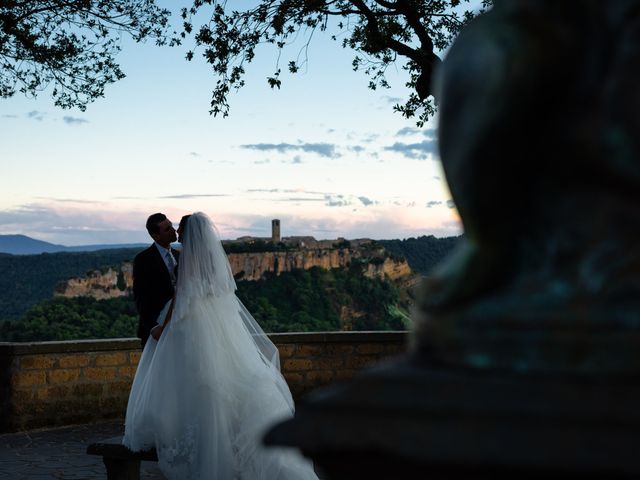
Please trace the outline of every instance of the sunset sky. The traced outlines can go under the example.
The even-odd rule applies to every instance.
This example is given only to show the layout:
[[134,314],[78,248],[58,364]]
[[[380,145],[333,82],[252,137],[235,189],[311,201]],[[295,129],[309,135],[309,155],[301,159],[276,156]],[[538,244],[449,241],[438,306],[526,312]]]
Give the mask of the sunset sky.
[[211,215],[226,239],[245,235],[268,236],[272,218],[280,218],[282,235],[312,235],[318,238],[402,238],[427,234],[445,236],[461,234],[460,224],[441,170],[435,137],[435,121],[422,129],[393,111],[392,106],[407,95],[404,72],[389,69],[390,90],[368,90],[368,76],[351,70],[352,53],[319,33],[310,45],[308,66],[296,75],[283,77],[282,90],[270,90],[265,78],[275,70],[276,53],[265,48],[248,68],[247,87],[230,96],[231,110],[229,118],[216,118],[208,114],[211,90],[216,81],[207,65],[197,56],[191,63],[184,60],[185,49],[124,42],[119,60],[127,78],[107,87],[105,97],[89,105],[85,112],[55,108],[47,90],[34,100],[19,96],[0,101],[0,234],[22,234],[64,245],[146,242],[145,218],[155,211],[163,211],[176,223],[183,214],[201,210]]

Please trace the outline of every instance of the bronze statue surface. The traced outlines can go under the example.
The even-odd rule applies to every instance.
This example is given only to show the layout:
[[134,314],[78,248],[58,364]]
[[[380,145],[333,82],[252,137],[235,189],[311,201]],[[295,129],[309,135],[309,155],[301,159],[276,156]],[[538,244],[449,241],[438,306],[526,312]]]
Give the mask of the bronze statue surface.
[[465,27],[448,54],[439,73],[440,111],[439,137],[443,167],[465,229],[465,243],[438,272],[425,280],[414,316],[413,350],[408,356],[312,396],[299,408],[296,419],[275,426],[266,437],[269,444],[296,446],[318,463],[332,480],[407,478],[455,479],[631,479],[640,477],[640,418],[637,407],[640,397],[640,105],[640,0],[495,0],[495,8]]
[[640,2],[633,1],[502,0],[462,31],[444,62],[439,76],[440,106],[439,140],[443,167],[465,230],[465,243],[439,272],[425,282],[416,315],[417,349],[446,363],[486,368],[497,367],[521,371],[640,372],[640,360],[635,352],[640,330],[640,88]]

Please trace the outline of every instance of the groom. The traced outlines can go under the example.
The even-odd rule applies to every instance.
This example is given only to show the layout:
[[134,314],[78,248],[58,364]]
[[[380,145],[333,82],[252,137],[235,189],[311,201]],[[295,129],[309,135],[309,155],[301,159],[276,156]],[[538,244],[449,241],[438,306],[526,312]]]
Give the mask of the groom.
[[141,340],[144,347],[150,335],[157,340],[162,330],[158,322],[158,316],[165,305],[174,296],[177,270],[178,251],[171,249],[170,244],[176,241],[176,232],[170,220],[163,213],[155,213],[147,219],[146,228],[155,243],[135,257],[133,268],[133,289],[134,297],[139,316],[138,336]]

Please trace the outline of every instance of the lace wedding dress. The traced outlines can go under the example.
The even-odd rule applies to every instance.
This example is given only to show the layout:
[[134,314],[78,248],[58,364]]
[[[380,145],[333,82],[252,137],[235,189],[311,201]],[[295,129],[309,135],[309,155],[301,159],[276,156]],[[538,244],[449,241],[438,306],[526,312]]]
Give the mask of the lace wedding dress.
[[[312,465],[294,450],[266,448],[261,445],[261,438],[266,429],[276,422],[293,415],[294,407],[289,389],[280,372],[278,351],[235,295],[235,284],[229,264],[215,227],[204,213],[190,215],[183,233],[183,248],[178,269],[178,282],[174,307],[171,319],[157,342],[150,338],[143,351],[132,387],[126,413],[124,445],[135,451],[156,447],[161,471],[170,479],[243,480],[317,480]],[[169,305],[160,315],[160,324],[164,321]]]

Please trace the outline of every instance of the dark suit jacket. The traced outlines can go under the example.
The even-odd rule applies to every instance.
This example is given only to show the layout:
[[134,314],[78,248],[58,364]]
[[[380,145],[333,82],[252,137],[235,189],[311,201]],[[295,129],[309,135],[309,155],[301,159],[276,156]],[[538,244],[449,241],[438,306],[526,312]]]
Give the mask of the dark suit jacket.
[[[138,337],[141,338],[143,347],[148,339],[151,329],[158,324],[158,316],[165,305],[173,296],[175,291],[171,281],[170,275],[162,257],[156,246],[152,244],[149,248],[145,249],[135,257],[133,267],[133,292],[136,305],[139,316]],[[175,259],[179,262],[179,252],[171,248]]]

